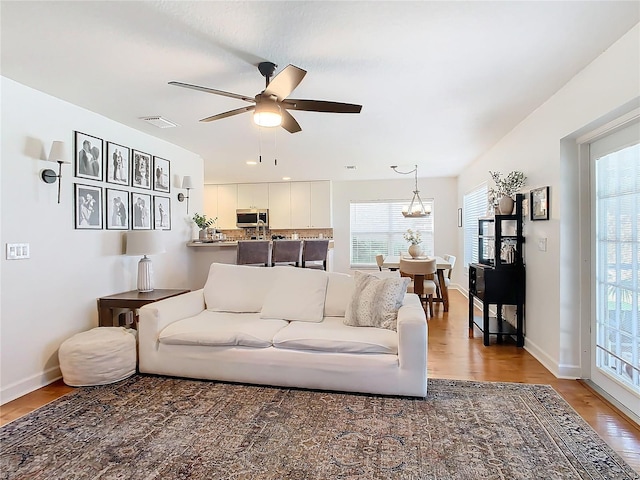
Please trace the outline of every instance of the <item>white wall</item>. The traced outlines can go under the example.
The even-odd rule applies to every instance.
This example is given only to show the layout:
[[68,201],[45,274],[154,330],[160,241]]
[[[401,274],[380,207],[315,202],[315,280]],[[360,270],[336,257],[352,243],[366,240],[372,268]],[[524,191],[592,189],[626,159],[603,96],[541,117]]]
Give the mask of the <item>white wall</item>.
[[[2,77],[1,84],[1,206],[0,237],[2,241],[2,259],[0,263],[1,333],[0,401],[3,403],[49,383],[60,375],[57,352],[60,343],[75,333],[97,326],[96,298],[136,288],[137,257],[122,256],[122,231],[75,230],[73,212],[73,165],[64,165],[61,204],[57,203],[57,185],[43,183],[39,176],[43,168],[57,168],[57,164],[44,161],[53,140],[64,140],[71,160],[74,129],[170,160],[172,181],[171,194],[172,231],[162,232],[167,252],[153,257],[156,288],[188,287],[187,277],[188,251],[185,243],[192,237],[184,203],[177,202],[177,179],[191,174],[196,185],[203,184],[203,161],[198,155]],[[31,259],[7,261],[4,252],[8,243],[29,242],[31,250]],[[202,205],[202,188],[191,191],[190,210],[197,211]]]
[[[585,317],[577,314],[579,307],[575,302],[578,297],[580,264],[577,252],[581,248],[574,219],[579,215],[578,194],[577,149],[560,144],[580,133],[611,120],[611,116],[637,107],[640,96],[640,25],[636,26],[606,51],[461,174],[458,183],[459,199],[484,179],[489,180],[489,170],[507,173],[513,170],[522,170],[528,178],[526,189],[550,185],[550,221],[526,222],[525,233],[527,240],[525,253],[527,270],[526,315],[526,348],[530,351],[555,374],[562,377],[579,377],[582,371],[580,329]],[[548,238],[547,252],[539,251],[536,244],[539,238]],[[458,240],[462,247],[462,234]]]
[[[368,200],[405,200],[410,201],[412,196],[413,184],[409,178],[391,180],[369,181],[353,181],[333,182],[332,206],[333,214],[333,224],[335,245],[334,249],[333,270],[337,272],[350,273],[350,256],[350,202]],[[418,178],[418,187],[423,200],[434,198],[434,251],[436,255],[452,254],[457,255],[456,249],[458,228],[457,223],[457,179],[453,177],[447,178]],[[452,283],[456,283],[460,269],[456,266]]]

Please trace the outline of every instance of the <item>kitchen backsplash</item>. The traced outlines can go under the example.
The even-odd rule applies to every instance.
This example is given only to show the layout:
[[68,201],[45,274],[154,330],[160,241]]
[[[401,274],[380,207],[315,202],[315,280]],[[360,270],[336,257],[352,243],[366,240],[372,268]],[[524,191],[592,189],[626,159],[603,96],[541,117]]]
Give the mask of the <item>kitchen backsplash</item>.
[[[287,239],[292,239],[296,233],[299,239],[327,238],[332,239],[333,237],[333,228],[325,228],[323,229],[267,229],[267,239],[271,239],[274,236],[281,236]],[[222,234],[226,235],[226,239],[232,241],[250,239],[257,235],[256,228],[246,228],[242,229],[219,230]]]

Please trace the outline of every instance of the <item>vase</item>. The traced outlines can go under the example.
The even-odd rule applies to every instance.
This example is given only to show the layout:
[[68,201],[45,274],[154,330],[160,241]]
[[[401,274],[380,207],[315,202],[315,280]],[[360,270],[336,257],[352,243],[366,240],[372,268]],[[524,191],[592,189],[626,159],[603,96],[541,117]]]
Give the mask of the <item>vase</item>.
[[200,229],[199,232],[199,240],[202,241],[206,241],[208,236],[207,233],[207,229],[206,228],[204,229]]
[[514,201],[510,196],[504,196],[500,198],[499,203],[499,209],[501,214],[504,215],[508,215],[512,214],[515,202]]
[[412,258],[416,258],[422,255],[422,250],[419,244],[411,244],[408,249],[408,251]]

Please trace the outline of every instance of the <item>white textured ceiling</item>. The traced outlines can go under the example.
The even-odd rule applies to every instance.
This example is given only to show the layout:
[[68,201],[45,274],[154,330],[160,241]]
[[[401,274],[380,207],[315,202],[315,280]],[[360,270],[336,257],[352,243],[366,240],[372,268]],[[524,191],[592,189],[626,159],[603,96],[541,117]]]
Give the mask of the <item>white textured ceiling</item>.
[[[477,158],[640,20],[639,1],[499,2],[217,2],[207,1],[89,2],[1,2],[2,75],[183,147],[204,157],[205,179],[209,183],[275,181],[289,175],[294,180],[395,178],[389,166],[418,164],[420,176],[454,176]],[[261,136],[248,113],[209,123],[198,123],[201,118],[248,105],[242,101],[167,85],[172,80],[253,96],[264,88],[264,80],[254,65],[267,59],[283,67],[290,63],[309,71],[291,97],[363,104],[361,115],[292,112],[304,130],[292,135],[281,129],[264,129]],[[181,125],[173,129],[158,129],[139,120],[147,115],[160,115]],[[244,163],[262,152],[263,164],[251,167]],[[346,170],[344,165],[357,165],[357,170]]]

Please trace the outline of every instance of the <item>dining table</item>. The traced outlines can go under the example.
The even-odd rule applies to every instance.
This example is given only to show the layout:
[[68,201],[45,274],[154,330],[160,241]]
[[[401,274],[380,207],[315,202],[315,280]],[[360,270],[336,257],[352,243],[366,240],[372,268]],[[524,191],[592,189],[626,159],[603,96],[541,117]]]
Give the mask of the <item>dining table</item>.
[[[444,271],[452,268],[451,264],[443,258],[435,255],[436,261],[437,277],[440,288],[441,298],[434,300],[443,303],[445,313],[449,311],[449,302],[448,289],[444,277]],[[400,266],[400,261],[401,255],[389,255],[384,257],[382,267],[391,270],[399,270]],[[424,256],[413,257],[408,254],[403,254],[402,257],[406,260],[426,260],[434,257]]]

